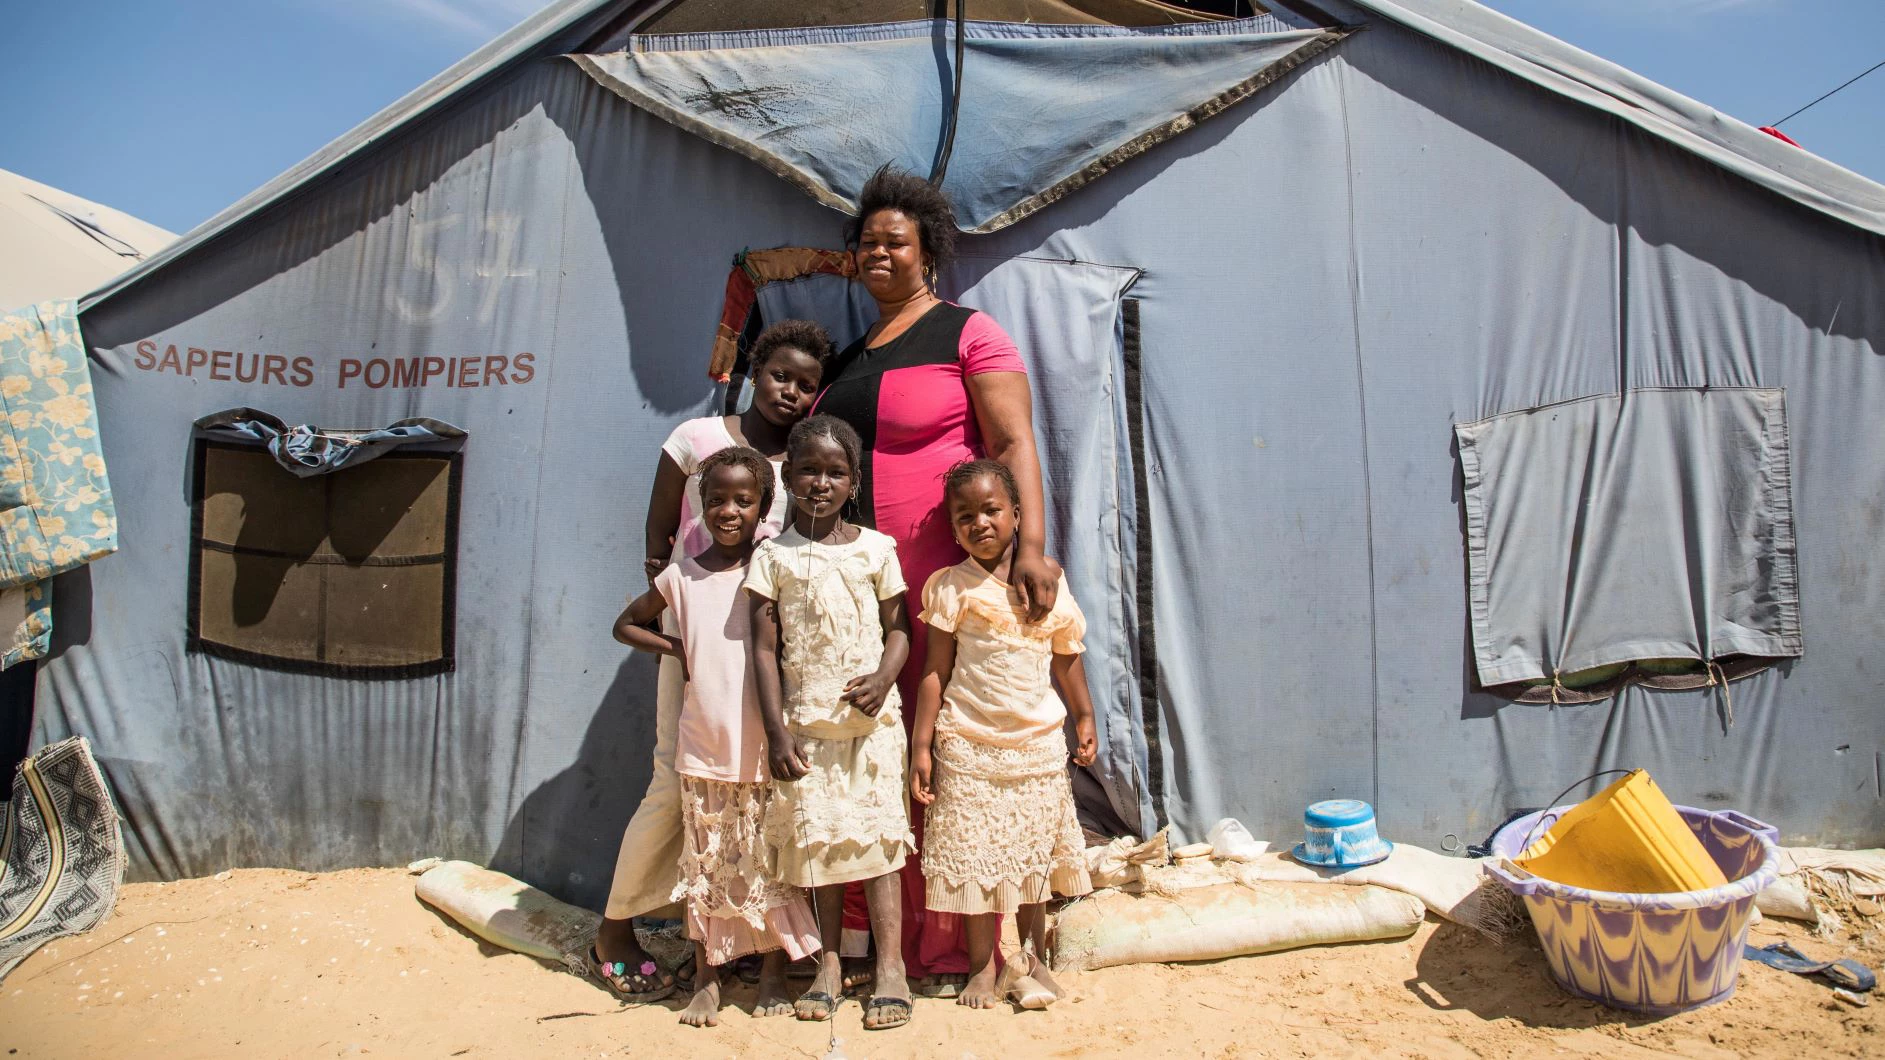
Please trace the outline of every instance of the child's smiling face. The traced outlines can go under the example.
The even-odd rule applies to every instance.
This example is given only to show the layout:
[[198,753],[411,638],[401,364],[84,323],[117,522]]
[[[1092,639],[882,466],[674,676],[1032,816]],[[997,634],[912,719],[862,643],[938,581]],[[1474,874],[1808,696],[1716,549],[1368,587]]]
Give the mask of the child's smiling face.
[[816,434],[803,440],[791,454],[786,476],[795,507],[816,520],[837,514],[852,493],[856,482],[856,470],[846,449],[831,437]]
[[773,351],[758,368],[753,378],[755,389],[751,407],[769,422],[779,427],[790,427],[806,415],[822,381],[822,366],[815,357],[793,346],[781,346]]
[[981,474],[948,490],[947,507],[955,539],[965,552],[985,565],[998,561],[1011,545],[1018,523],[1018,508],[1000,480],[993,474]]
[[750,542],[757,526],[765,514],[761,509],[762,487],[748,468],[723,464],[711,468],[701,480],[702,518],[715,543],[723,547],[734,548]]

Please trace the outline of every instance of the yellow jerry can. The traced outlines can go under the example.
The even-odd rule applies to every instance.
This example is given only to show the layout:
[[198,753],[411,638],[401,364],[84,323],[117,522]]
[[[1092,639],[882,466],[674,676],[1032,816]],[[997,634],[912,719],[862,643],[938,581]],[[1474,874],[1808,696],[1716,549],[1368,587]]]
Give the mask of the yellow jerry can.
[[1724,885],[1727,878],[1676,809],[1644,769],[1637,769],[1566,813],[1514,861],[1520,867],[1540,877],[1583,889],[1630,893],[1665,893],[1703,890]]

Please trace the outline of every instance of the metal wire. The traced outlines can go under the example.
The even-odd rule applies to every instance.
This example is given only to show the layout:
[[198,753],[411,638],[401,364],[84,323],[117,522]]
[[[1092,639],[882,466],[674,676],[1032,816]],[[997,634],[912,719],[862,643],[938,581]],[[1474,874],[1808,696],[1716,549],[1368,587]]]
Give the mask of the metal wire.
[[1570,785],[1550,801],[1526,834],[1525,840],[1519,849],[1521,854],[1530,847],[1538,828],[1549,818],[1555,823],[1556,819],[1551,812],[1559,805],[1559,801],[1578,787],[1598,778],[1610,775],[1633,773],[1630,769],[1612,769],[1597,772],[1583,778]]
[[1783,118],[1770,124],[1776,129],[1782,124],[1841,91],[1873,72],[1885,66],[1885,60],[1883,60]]

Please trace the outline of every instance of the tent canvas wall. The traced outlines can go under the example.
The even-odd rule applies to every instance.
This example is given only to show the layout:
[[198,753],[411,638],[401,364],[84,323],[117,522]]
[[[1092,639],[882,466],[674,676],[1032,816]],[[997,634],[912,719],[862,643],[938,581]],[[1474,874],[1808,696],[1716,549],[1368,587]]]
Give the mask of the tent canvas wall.
[[[1392,838],[1452,849],[1596,769],[1642,765],[1682,798],[1771,819],[1789,840],[1837,844],[1885,839],[1874,666],[1885,580],[1871,565],[1885,490],[1885,443],[1854,427],[1885,398],[1885,191],[1606,65],[1468,3],[1371,0],[1179,30],[971,26],[963,111],[1034,83],[1062,93],[1092,46],[1133,52],[1157,135],[1122,154],[1016,109],[978,116],[961,132],[1027,123],[1059,157],[1022,159],[1014,187],[979,178],[1015,160],[957,142],[952,193],[1031,206],[963,240],[944,290],[996,315],[1030,358],[1050,482],[1052,543],[1095,627],[1089,670],[1101,716],[1105,796],[1130,824],[1200,834],[1219,815],[1240,816],[1258,836],[1291,836],[1309,800],[1368,797]],[[569,898],[598,904],[652,747],[652,667],[611,642],[607,626],[640,579],[640,522],[658,445],[675,423],[723,404],[703,372],[731,258],[744,247],[836,246],[842,216],[805,193],[823,182],[840,200],[884,144],[831,156],[817,141],[778,144],[723,102],[779,89],[742,49],[803,56],[927,41],[932,95],[880,132],[931,152],[947,70],[945,24],[780,30],[651,41],[609,70],[643,6],[575,1],[548,10],[89,301],[83,314],[123,533],[121,553],[61,579],[54,652],[39,674],[39,738],[90,735],[127,814],[134,872],[173,877],[256,863],[326,868],[445,854],[495,863]],[[419,415],[460,425],[449,616],[429,603],[393,621],[445,622],[456,654],[448,671],[392,678],[340,677],[189,651],[194,562],[233,543],[206,539],[192,502],[214,495],[257,557],[294,527],[202,460],[194,420],[237,405],[299,423],[372,427]],[[1691,646],[1710,656],[1758,642],[1779,659],[1722,689],[1663,690],[1632,682],[1591,703],[1523,703],[1483,687],[1480,647],[1499,636],[1532,677],[1587,645],[1647,644],[1620,592],[1663,618],[1698,600]],[[1527,557],[1528,528],[1598,496],[1611,516],[1539,545],[1576,552],[1543,564],[1575,589],[1490,578],[1500,628],[1476,630],[1474,556]],[[761,313],[816,312],[842,333],[860,320],[855,294],[827,276],[763,289]],[[361,607],[328,611],[311,636],[336,652],[374,639]],[[1630,514],[1673,489],[1674,541],[1638,541]],[[329,532],[355,526],[343,470],[312,505]],[[1201,69],[1240,33],[1252,63],[1227,85]],[[652,79],[675,66],[718,72],[693,96]],[[1331,24],[1360,28],[1263,78]],[[1489,483],[1468,481],[1460,452],[1484,442]],[[1472,519],[1474,489],[1495,490],[1489,526]],[[1742,512],[1765,527],[1737,552]],[[1090,179],[1055,186],[1067,161]]]

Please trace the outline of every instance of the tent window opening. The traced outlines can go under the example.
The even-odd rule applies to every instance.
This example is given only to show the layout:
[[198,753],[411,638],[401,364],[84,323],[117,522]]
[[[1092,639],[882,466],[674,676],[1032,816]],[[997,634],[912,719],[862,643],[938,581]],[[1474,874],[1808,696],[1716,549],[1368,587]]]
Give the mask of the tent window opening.
[[1463,482],[1472,644],[1479,686],[1524,702],[1587,702],[1608,697],[1630,682],[1664,690],[1720,686],[1802,653],[1784,392],[1766,388],[1654,388],[1568,401],[1455,426]]
[[261,446],[197,440],[188,644],[195,651],[257,666],[343,677],[402,678],[446,672],[454,666],[457,521],[461,474],[460,453],[393,451],[339,471],[306,478],[290,474]]

